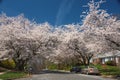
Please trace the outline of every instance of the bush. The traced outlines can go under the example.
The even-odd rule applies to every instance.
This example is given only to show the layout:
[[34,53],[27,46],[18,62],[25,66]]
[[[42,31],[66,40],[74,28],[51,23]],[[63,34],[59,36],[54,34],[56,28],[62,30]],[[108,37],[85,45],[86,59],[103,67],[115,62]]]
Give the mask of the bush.
[[111,66],[105,65],[101,66],[103,65],[94,65],[97,67],[101,74],[108,75],[120,75],[120,68],[116,66]]
[[48,69],[52,70],[57,69],[57,65],[52,63],[48,66]]
[[13,59],[9,59],[1,61],[1,65],[0,63],[1,66],[6,68],[11,69],[15,68],[15,61],[14,63]]
[[105,63],[105,64],[111,66],[115,66],[117,64],[113,61],[108,61],[106,62]]

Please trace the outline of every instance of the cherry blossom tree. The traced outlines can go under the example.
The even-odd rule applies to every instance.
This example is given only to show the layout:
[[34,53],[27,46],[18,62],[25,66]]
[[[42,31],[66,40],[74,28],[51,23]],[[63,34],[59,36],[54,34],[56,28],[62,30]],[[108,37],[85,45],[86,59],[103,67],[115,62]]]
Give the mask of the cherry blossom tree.
[[[111,35],[111,39],[112,39],[116,40],[112,37],[114,35],[118,36],[119,32],[118,33],[119,25],[118,27],[119,23],[119,20],[115,20],[117,19],[115,18],[109,14],[108,15],[107,11],[100,9],[98,8],[100,8],[100,4],[104,2],[102,0],[99,2],[94,2],[94,0],[92,0],[92,2],[91,0],[89,4],[88,2],[89,10],[90,11],[86,13],[88,14],[84,17],[83,21],[83,24],[81,30],[82,28],[85,37],[84,37],[85,39],[84,40],[88,42],[90,44],[89,48],[91,45],[91,50],[93,47],[94,51],[95,51],[99,53],[103,52],[102,53],[109,51],[107,50],[113,50],[112,46],[108,45],[111,43],[109,42],[113,42],[110,39],[110,35]],[[115,46],[114,47],[115,49]]]
[[[76,58],[79,59],[84,59],[82,60],[84,64],[87,62],[89,64],[90,59],[94,56],[92,55],[96,55],[100,53],[104,53],[109,51],[118,50],[119,50],[119,29],[120,21],[118,20],[116,20],[116,18],[107,13],[107,11],[100,9],[100,4],[104,2],[105,1],[94,2],[94,0],[93,0],[88,3],[89,9],[86,16],[84,16],[83,23],[81,26],[79,25],[80,28],[78,30],[77,26],[78,28],[77,24],[76,26],[67,25],[67,28],[65,32],[64,30],[63,36],[64,36],[63,40],[64,44],[65,42],[69,44],[67,46],[63,46],[65,47],[63,51],[69,51],[66,53],[72,53],[78,57],[79,57],[80,54],[80,58]],[[87,61],[85,60],[86,58],[87,60]],[[79,52],[79,56],[78,54]],[[71,51],[72,50],[74,51]]]
[[9,57],[12,57],[16,65],[16,69],[21,70],[24,68],[22,67],[26,62],[25,63],[26,59],[25,61],[26,57],[26,54],[23,53],[27,53],[25,49],[26,49],[24,42],[24,39],[28,33],[31,26],[32,26],[31,22],[27,19],[25,19],[23,15],[20,15],[16,17],[7,17],[5,14],[1,15],[0,22],[1,20],[0,24],[1,22],[0,29],[0,38],[1,46],[2,50],[6,50],[9,52],[5,54],[9,55]]
[[[57,47],[59,47],[56,51],[57,55],[62,58],[68,59],[66,58],[71,58],[72,60],[74,56],[75,58],[74,59],[77,59],[79,62],[80,63],[86,65],[88,65],[90,61],[90,60],[93,56],[93,52],[89,49],[85,41],[84,40],[83,32],[80,32],[80,30],[78,28],[81,26],[79,25],[80,26],[76,25],[71,24],[73,25],[65,25],[63,31],[62,29],[62,33],[58,35],[60,36],[59,37],[61,41],[61,44]],[[63,59],[61,59],[63,60],[65,60]],[[65,56],[66,55],[68,56]]]
[[83,20],[82,24],[73,24],[58,26],[56,28],[48,23],[38,24],[27,19],[22,15],[20,15],[16,17],[9,17],[4,14],[0,15],[0,51],[6,51],[5,55],[8,55],[8,58],[13,58],[14,62],[15,61],[17,71],[18,70],[23,70],[25,65],[30,61],[37,57],[37,56],[41,56],[48,60],[52,62],[58,63],[62,60],[63,63],[66,63],[68,59],[71,60],[76,58],[76,60],[83,64],[88,65],[89,65],[90,61],[90,59],[94,56],[92,55],[97,55],[97,54],[115,50],[120,50],[120,20],[107,13],[107,11],[105,10],[100,9],[100,5],[105,1],[101,0],[98,2],[94,2],[94,0],[91,0],[88,4],[89,9],[88,12],[83,12],[87,15],[81,15],[83,16]]
[[37,24],[34,22],[32,22],[25,18],[24,17],[23,15],[20,15],[16,17],[8,17],[4,14],[1,15],[0,35],[1,49],[3,51],[7,50],[8,53],[4,54],[8,56],[8,58],[12,58],[15,62],[17,71],[18,70],[23,70],[25,65],[32,59],[37,56],[45,56],[43,57],[48,58],[52,52],[53,53],[54,53],[54,49],[56,48],[58,40],[56,36],[57,35],[54,35],[51,28],[53,27],[47,23],[41,24]]

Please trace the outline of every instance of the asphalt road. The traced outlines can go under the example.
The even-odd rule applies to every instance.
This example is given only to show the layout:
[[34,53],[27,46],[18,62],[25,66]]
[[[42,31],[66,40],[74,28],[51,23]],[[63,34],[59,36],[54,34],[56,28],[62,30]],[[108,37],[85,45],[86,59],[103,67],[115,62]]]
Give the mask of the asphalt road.
[[32,76],[28,78],[24,78],[18,79],[16,80],[115,80],[117,79],[103,78],[99,76],[89,75],[79,74],[75,74],[67,72],[51,71],[45,71],[43,72],[38,74],[32,75]]

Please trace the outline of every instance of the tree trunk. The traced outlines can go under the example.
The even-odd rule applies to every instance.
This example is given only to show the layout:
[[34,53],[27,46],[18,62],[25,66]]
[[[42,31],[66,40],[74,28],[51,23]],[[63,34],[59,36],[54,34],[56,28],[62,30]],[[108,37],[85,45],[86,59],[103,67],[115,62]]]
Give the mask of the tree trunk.
[[24,60],[17,60],[13,59],[15,63],[15,70],[20,71],[24,71],[24,67],[26,63],[26,61]]

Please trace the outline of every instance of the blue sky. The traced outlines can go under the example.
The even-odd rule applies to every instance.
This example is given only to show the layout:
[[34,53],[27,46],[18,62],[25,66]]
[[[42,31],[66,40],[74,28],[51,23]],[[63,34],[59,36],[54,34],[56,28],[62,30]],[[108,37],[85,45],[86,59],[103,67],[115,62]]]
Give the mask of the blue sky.
[[[0,3],[0,13],[4,12],[5,14],[6,12],[7,16],[16,16],[22,13],[26,16],[25,17],[31,20],[33,20],[37,22],[38,23],[48,22],[49,23],[52,25],[60,25],[76,23],[80,23],[81,21],[80,16],[82,13],[83,10],[84,12],[87,8],[81,6],[88,4],[87,3],[91,0],[2,0],[2,3]],[[120,0],[106,0],[106,3],[102,4],[101,8],[106,10],[109,12],[107,13],[114,14],[120,14],[120,3],[117,2]],[[97,1],[99,0],[94,0]]]

